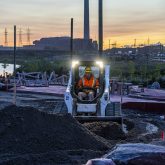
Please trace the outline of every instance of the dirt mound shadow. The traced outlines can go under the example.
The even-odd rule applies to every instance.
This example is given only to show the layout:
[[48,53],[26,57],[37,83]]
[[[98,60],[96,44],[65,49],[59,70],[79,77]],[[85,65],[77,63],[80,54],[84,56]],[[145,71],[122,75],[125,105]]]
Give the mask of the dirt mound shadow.
[[105,139],[110,140],[120,140],[118,139],[122,140],[126,139],[126,137],[123,131],[122,130],[121,125],[115,122],[94,122],[90,123],[84,123],[84,126],[92,132],[95,133],[95,134],[105,138]]

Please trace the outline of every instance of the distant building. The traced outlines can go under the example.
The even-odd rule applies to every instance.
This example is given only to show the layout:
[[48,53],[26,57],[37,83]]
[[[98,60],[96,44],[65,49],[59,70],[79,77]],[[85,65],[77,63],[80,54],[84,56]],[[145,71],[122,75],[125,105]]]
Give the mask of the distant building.
[[152,45],[146,46],[139,48],[138,49],[139,53],[144,54],[149,53],[150,55],[150,53],[154,54],[163,53],[164,49],[163,45],[159,43],[155,44]]
[[124,56],[128,56],[137,54],[138,50],[137,48],[111,48],[113,49],[109,49],[105,51],[106,54],[113,55]]
[[[51,37],[47,38],[42,38],[39,40],[35,40],[33,43],[34,45],[30,47],[29,48],[34,49],[45,50],[45,49],[61,51],[70,51],[70,37]],[[92,41],[92,39],[88,40],[83,39],[79,38],[77,38],[73,40],[73,47],[74,51],[97,51],[98,49],[97,41]],[[27,48],[29,47],[25,46],[25,48]]]
[[142,55],[153,55],[155,56],[159,54],[163,54],[165,49],[163,45],[159,43],[157,44],[155,44],[147,46],[139,47],[135,48],[131,47],[118,48],[114,48],[105,50],[106,56],[127,56]]
[[13,47],[6,46],[0,45],[0,50],[3,51],[8,51],[13,50]]

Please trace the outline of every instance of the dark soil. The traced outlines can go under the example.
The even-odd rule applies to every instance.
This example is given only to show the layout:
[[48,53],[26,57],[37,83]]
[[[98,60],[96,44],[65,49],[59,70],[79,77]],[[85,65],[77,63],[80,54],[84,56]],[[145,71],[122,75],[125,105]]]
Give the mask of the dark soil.
[[[90,153],[92,157],[101,154],[108,149],[108,144],[101,138],[94,134],[93,134],[80,124],[68,114],[49,115],[49,114],[42,112],[30,107],[22,107],[10,106],[0,111],[0,118],[1,116],[0,125],[0,164],[5,164],[5,162],[11,164],[25,164],[32,165],[32,162],[38,164],[42,164],[45,160],[45,165],[57,162],[58,165],[60,159],[61,162],[70,162],[70,160],[74,160],[76,156],[82,157],[85,161],[90,158]],[[88,155],[86,151],[86,150],[88,150]],[[83,154],[86,153],[86,156]]]
[[117,123],[113,122],[95,122],[91,123],[85,123],[84,126],[86,126],[89,130],[97,135],[98,135],[105,138],[105,139],[110,140],[122,140],[126,139],[126,137],[123,131],[122,130],[121,125]]
[[[121,127],[118,123],[108,122],[103,122],[85,123],[82,125],[74,119],[71,115],[67,114],[48,114],[50,111],[49,103],[55,111],[57,113],[55,107],[53,100],[47,100],[39,106],[38,102],[33,102],[29,101],[28,105],[35,107],[37,107],[37,109],[30,107],[23,107],[9,106],[4,109],[1,108],[12,104],[6,103],[4,105],[0,104],[0,128],[0,165],[71,165],[79,165],[87,162],[87,160],[100,157],[117,144],[124,143],[140,143],[138,142],[148,143],[152,142],[153,144],[165,146],[163,141],[160,142],[161,133],[165,128],[165,122],[157,116],[146,113],[146,114],[130,110],[124,111],[125,115],[124,123],[127,127],[128,133],[124,134],[122,131]],[[154,134],[150,134],[146,133],[146,123],[151,123],[159,128],[158,132]],[[133,162],[139,162],[140,165],[142,160],[138,159]],[[155,157],[155,161],[159,158],[159,154]],[[149,157],[146,157],[146,161],[148,161]],[[160,155],[163,160],[165,158]],[[42,110],[44,106],[44,113]]]
[[45,152],[47,153],[29,154],[8,154],[0,155],[0,165],[82,165],[82,163],[84,163],[88,160],[95,157],[99,157],[104,153],[99,151],[85,150],[69,150],[71,151],[63,150],[57,150],[59,151]]

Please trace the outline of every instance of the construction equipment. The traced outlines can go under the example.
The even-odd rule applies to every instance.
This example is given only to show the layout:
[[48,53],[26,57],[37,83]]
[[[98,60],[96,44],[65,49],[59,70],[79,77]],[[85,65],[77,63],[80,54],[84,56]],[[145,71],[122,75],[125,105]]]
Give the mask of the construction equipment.
[[[67,111],[78,120],[81,121],[116,121],[120,123],[122,123],[122,118],[121,107],[120,103],[114,103],[110,102],[110,71],[110,65],[104,65],[103,61],[79,61],[75,60],[77,61],[72,61],[72,64],[70,72],[70,76],[67,88],[65,94],[65,102],[67,107]],[[80,79],[84,76],[85,70],[86,67],[90,67],[95,78],[99,80],[99,84],[100,84],[98,89],[94,88],[87,89],[94,91],[94,99],[92,100],[88,100],[88,98],[81,100],[78,96],[79,89],[77,88],[77,84]]]
[[[98,31],[99,33],[99,53],[100,59],[98,60],[97,61],[95,56],[95,60],[88,61],[86,60],[73,60],[73,19],[71,19],[71,42],[70,46],[71,54],[71,58],[72,62],[71,67],[69,80],[67,88],[65,94],[65,101],[67,108],[67,112],[69,113],[78,120],[81,121],[111,121],[109,120],[121,122],[120,123],[122,124],[122,120],[121,105],[120,103],[111,103],[110,100],[110,65],[105,64],[102,60],[103,60],[103,55],[102,57],[103,49],[103,1],[99,0],[99,27]],[[94,92],[94,99],[80,99],[80,97],[78,97],[79,89],[80,88],[77,88],[78,81],[84,76],[85,70],[86,67],[90,67],[95,78],[98,79],[99,83],[99,88],[88,88],[84,87],[85,89],[83,90],[88,90],[92,91],[93,94]]]

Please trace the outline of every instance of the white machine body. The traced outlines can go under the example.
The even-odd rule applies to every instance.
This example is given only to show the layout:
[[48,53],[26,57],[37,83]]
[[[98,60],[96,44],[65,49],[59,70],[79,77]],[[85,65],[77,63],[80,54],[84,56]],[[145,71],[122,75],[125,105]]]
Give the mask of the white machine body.
[[[76,110],[76,115],[86,113],[92,114],[92,113],[96,115],[96,116],[100,116],[102,117],[106,116],[106,108],[107,106],[110,102],[110,65],[105,65],[104,67],[103,65],[103,70],[104,76],[103,74],[104,82],[104,90],[102,94],[99,99],[99,105],[98,107],[98,103],[83,103],[75,102],[73,97],[72,94],[72,88],[73,80],[72,73],[74,68],[72,67],[70,71],[70,76],[67,88],[65,94],[65,102],[69,113],[74,116],[75,114],[75,108]],[[99,112],[101,113],[97,113],[98,109],[99,106]]]

